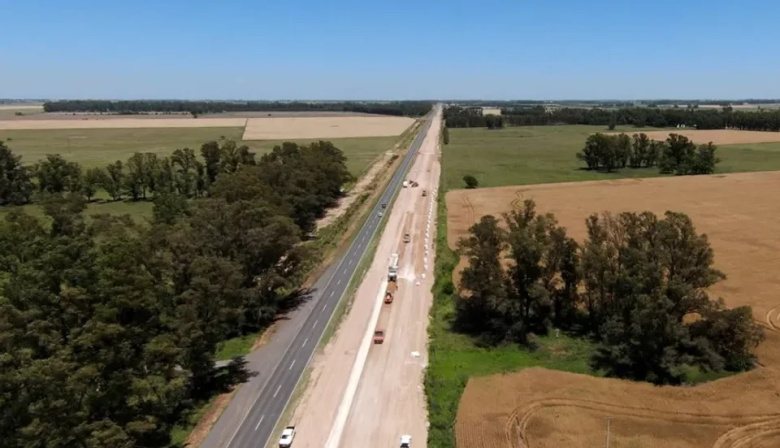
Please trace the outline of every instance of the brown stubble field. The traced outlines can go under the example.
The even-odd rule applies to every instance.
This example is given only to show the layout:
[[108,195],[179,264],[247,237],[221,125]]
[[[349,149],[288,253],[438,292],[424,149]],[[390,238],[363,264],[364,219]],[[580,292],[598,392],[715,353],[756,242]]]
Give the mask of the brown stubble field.
[[[775,195],[780,189],[780,171],[706,176],[567,183],[453,191],[447,194],[448,222],[448,244],[452,247],[472,223],[485,214],[499,215],[528,198],[535,199],[539,212],[552,212],[575,239],[582,241],[586,235],[585,218],[594,212],[647,211],[662,214],[668,210],[686,212],[692,219],[699,233],[707,233],[715,252],[715,266],[727,274],[728,279],[711,288],[710,295],[723,297],[729,306],[752,305],[755,319],[767,327],[767,339],[758,349],[760,367],[754,371],[691,388],[661,388],[625,381],[597,378],[540,369],[525,370],[516,374],[471,379],[461,400],[456,427],[459,448],[502,446],[535,448],[560,446],[590,448],[604,443],[605,417],[612,416],[612,445],[638,448],[668,446],[687,448],[780,447],[780,277],[775,273],[780,262],[780,203]],[[455,275],[465,266],[462,259]]]
[[273,118],[252,118],[248,119],[242,140],[276,140],[290,138],[319,138],[326,139],[331,138],[392,136],[396,136],[401,134],[414,123],[414,119],[406,117],[378,116],[330,116],[326,117],[317,117],[297,118],[291,117]]

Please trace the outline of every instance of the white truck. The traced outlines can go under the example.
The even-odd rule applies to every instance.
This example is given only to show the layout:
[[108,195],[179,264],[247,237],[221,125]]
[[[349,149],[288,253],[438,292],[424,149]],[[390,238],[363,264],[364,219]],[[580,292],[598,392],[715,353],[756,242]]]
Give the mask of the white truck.
[[402,435],[401,437],[400,444],[400,448],[410,448],[411,446],[411,442],[412,438],[411,435]]
[[295,426],[287,426],[283,431],[278,444],[280,448],[287,448],[291,447],[294,438],[296,433]]
[[409,182],[408,180],[404,180],[402,184],[403,189],[404,188],[407,188],[409,186]]
[[399,256],[395,253],[390,256],[390,262],[388,270],[388,281],[396,281],[397,277],[398,267],[398,262]]

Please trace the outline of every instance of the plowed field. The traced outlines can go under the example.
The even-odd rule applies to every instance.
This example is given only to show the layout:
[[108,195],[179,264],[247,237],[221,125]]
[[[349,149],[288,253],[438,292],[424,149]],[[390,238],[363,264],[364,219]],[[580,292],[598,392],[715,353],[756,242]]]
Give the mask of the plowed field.
[[[602,379],[542,370],[527,370],[511,375],[471,379],[462,398],[458,413],[456,433],[459,448],[472,448],[492,446],[539,448],[566,447],[590,448],[604,445],[606,416],[612,416],[612,446],[642,448],[669,446],[687,448],[780,447],[780,277],[775,274],[780,262],[780,202],[775,194],[780,188],[780,171],[707,176],[588,182],[453,191],[447,194],[449,245],[453,246],[473,222],[486,214],[498,215],[527,198],[534,199],[540,212],[553,212],[573,237],[581,241],[586,234],[585,219],[592,213],[608,210],[613,212],[650,210],[660,215],[668,210],[685,212],[691,217],[698,231],[707,234],[715,251],[715,265],[729,276],[710,290],[712,296],[722,296],[728,305],[752,305],[756,319],[768,327],[767,339],[758,350],[761,366],[755,371],[691,388],[660,388],[626,381]],[[463,266],[462,260],[455,277]]]

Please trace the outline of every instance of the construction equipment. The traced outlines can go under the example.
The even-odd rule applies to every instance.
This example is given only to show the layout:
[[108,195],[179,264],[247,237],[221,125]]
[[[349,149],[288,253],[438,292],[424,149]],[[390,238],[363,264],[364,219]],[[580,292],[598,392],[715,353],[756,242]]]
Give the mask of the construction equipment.
[[373,340],[374,344],[382,344],[384,341],[384,331],[382,330],[376,330],[374,333]]
[[422,192],[422,196],[424,197],[427,196],[427,190],[424,189]]
[[388,270],[388,281],[394,281],[397,279],[398,267],[398,254],[392,254],[390,258],[390,264]]
[[388,290],[387,290],[385,295],[384,302],[386,304],[391,304],[393,301],[393,293]]
[[411,181],[411,187],[418,187],[419,185],[419,183],[415,181]]
[[409,233],[405,233],[403,238],[403,242],[405,243],[409,243],[410,241],[410,235]]

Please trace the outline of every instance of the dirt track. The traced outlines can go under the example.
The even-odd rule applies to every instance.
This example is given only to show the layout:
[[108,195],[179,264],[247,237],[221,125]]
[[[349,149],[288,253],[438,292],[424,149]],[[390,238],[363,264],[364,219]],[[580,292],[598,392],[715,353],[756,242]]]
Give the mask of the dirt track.
[[[295,442],[296,447],[322,448],[326,445],[347,389],[348,381],[360,343],[374,331],[368,324],[375,307],[381,307],[379,320],[386,331],[385,344],[371,346],[354,399],[346,404],[351,407],[338,446],[396,446],[401,434],[412,434],[415,447],[424,447],[427,437],[427,410],[422,385],[423,368],[427,363],[427,318],[432,299],[430,292],[432,283],[433,249],[429,250],[428,275],[422,279],[424,245],[427,210],[435,199],[433,195],[421,196],[423,188],[430,191],[438,186],[439,170],[437,152],[439,125],[437,120],[432,126],[407,177],[419,181],[419,187],[402,189],[389,216],[372,263],[356,294],[353,305],[332,340],[316,358],[308,387],[292,418],[300,429]],[[387,277],[388,260],[391,253],[400,253],[398,291],[392,304],[381,304],[381,293]],[[405,231],[412,233],[412,242],[404,245],[402,237]],[[411,356],[412,351],[420,352],[419,358]],[[436,227],[432,222],[431,231]]]
[[486,214],[498,215],[527,198],[535,199],[540,212],[552,212],[575,239],[581,241],[586,234],[585,219],[591,213],[607,210],[614,212],[651,210],[659,215],[668,210],[685,212],[691,217],[698,232],[707,234],[715,252],[715,266],[725,272],[729,278],[710,289],[712,297],[722,296],[729,306],[752,305],[755,319],[767,326],[767,339],[756,351],[762,366],[751,372],[692,388],[654,388],[645,384],[588,377],[539,369],[524,370],[513,375],[470,379],[459,408],[456,433],[459,448],[505,447],[544,448],[559,447],[591,448],[604,442],[605,416],[613,416],[613,446],[648,448],[667,446],[686,448],[766,448],[780,446],[780,281],[776,273],[780,260],[780,203],[775,195],[780,189],[780,172],[569,183],[453,191],[447,194],[449,243],[451,247],[475,220]]

